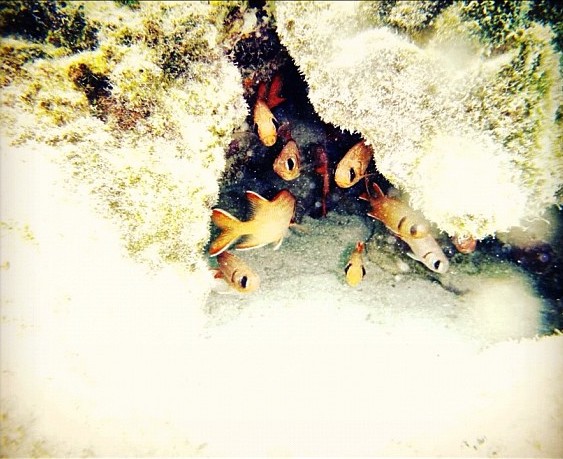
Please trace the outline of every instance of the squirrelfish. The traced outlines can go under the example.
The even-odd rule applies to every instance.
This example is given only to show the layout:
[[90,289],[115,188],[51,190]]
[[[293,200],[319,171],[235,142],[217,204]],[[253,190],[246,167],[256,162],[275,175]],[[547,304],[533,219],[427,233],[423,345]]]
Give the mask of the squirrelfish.
[[362,253],[364,249],[364,242],[358,241],[354,249],[344,270],[346,276],[346,280],[349,285],[353,287],[359,284],[365,275],[366,273],[363,262]]
[[301,161],[300,151],[295,140],[291,137],[291,133],[287,124],[283,124],[278,130],[278,134],[285,142],[285,144],[275,160],[273,166],[274,171],[284,180],[289,181],[296,179],[300,175]]
[[284,146],[274,162],[273,167],[274,171],[284,180],[289,181],[296,179],[300,174],[300,169],[301,161],[298,147],[295,141],[291,138]]
[[269,147],[275,144],[277,139],[277,131],[276,126],[273,122],[277,120],[264,100],[258,99],[254,107],[253,114],[254,123],[258,132],[258,136],[265,146]]
[[432,236],[429,233],[428,224],[415,211],[405,204],[396,199],[385,196],[379,187],[374,182],[373,187],[376,193],[376,197],[365,195],[359,197],[370,201],[371,209],[368,215],[384,223],[386,227],[408,244],[412,252],[409,256],[414,259],[421,262],[432,271],[442,274],[448,270],[449,262],[447,258]]
[[356,184],[361,179],[366,176],[366,172],[373,154],[373,149],[362,140],[350,148],[338,164],[335,173],[335,181],[338,186],[342,188],[348,188]]
[[219,255],[236,242],[239,238],[244,237],[243,241],[237,244],[234,248],[241,250],[257,248],[272,243],[276,244],[274,251],[279,248],[287,232],[294,214],[296,199],[287,189],[282,190],[270,201],[252,191],[246,191],[246,195],[252,210],[252,215],[249,221],[241,221],[223,209],[213,209],[212,216],[212,221],[222,231],[212,243],[209,249],[209,255],[214,256]]
[[429,229],[428,224],[422,215],[398,199],[386,196],[376,183],[371,183],[376,194],[375,197],[363,195],[359,197],[370,201],[371,210],[367,215],[382,222],[390,230],[403,239],[408,238],[421,238],[428,235]]
[[244,261],[230,252],[225,251],[216,256],[219,264],[215,274],[215,278],[223,278],[228,284],[239,292],[249,293],[258,289],[260,285],[260,278]]
[[265,146],[269,147],[275,144],[277,139],[277,129],[274,120],[277,124],[277,120],[271,110],[273,108],[285,100],[285,99],[279,96],[279,92],[281,88],[282,82],[280,77],[277,74],[272,80],[267,96],[266,93],[266,87],[264,83],[260,84],[258,89],[256,102],[253,111],[253,120],[257,130],[259,138]]
[[470,236],[464,236],[456,235],[451,238],[452,242],[458,251],[463,254],[468,254],[474,252],[476,248],[477,244],[476,240]]

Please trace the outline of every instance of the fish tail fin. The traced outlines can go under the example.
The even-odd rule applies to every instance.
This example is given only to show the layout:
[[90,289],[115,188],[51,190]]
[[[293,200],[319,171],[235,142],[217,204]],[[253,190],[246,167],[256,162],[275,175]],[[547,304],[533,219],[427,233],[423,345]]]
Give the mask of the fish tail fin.
[[218,209],[213,209],[212,218],[213,223],[221,230],[221,232],[209,247],[209,254],[212,256],[217,256],[231,246],[242,234],[240,229],[242,222],[224,210]]
[[362,253],[364,251],[365,243],[361,241],[358,241],[356,244],[356,250],[359,252],[357,253]]

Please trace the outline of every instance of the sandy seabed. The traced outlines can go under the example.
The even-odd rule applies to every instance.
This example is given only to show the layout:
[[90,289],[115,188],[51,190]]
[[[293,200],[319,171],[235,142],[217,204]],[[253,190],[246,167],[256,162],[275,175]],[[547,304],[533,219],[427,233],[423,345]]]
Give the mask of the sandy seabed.
[[267,247],[241,254],[262,276],[261,290],[251,295],[205,293],[214,284],[208,273],[190,274],[171,267],[153,273],[125,256],[116,226],[94,213],[88,193],[69,193],[59,170],[40,153],[2,146],[1,337],[2,456],[172,456],[179,455],[278,456],[293,455],[382,456],[492,456],[563,457],[563,336],[538,337],[542,305],[523,277],[473,280],[474,289],[460,296],[434,281],[409,274],[389,275],[374,263],[366,262],[367,276],[355,290],[344,284],[342,252],[370,233],[363,218],[330,214],[326,220],[304,219],[305,232],[290,234],[277,252]]

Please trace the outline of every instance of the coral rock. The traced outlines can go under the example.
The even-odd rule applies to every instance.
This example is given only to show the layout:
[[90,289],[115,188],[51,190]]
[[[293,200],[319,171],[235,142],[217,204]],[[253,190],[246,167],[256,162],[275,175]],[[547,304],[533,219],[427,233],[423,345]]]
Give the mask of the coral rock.
[[[526,16],[528,9],[518,3],[505,14],[485,10],[493,3],[481,2],[442,4],[428,2],[279,2],[275,11],[279,36],[308,82],[310,100],[323,120],[353,132],[359,132],[373,148],[377,169],[395,186],[410,196],[410,204],[449,235],[462,234],[478,239],[541,217],[547,207],[556,203],[556,195],[563,182],[561,128],[556,116],[562,99],[559,57],[552,44],[553,33],[549,26],[534,22]],[[484,20],[496,14],[493,22]]]

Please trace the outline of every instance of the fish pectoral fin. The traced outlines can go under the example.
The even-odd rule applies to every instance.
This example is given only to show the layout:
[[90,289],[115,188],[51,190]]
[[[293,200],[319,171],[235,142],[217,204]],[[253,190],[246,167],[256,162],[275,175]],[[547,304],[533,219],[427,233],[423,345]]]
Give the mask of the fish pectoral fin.
[[280,247],[283,241],[284,237],[282,237],[277,241],[276,245],[275,245],[273,250],[278,250]]
[[256,239],[253,235],[246,235],[242,242],[239,243],[234,247],[238,250],[248,250],[257,248],[262,247],[268,244],[269,242],[264,243],[260,240]]
[[218,269],[212,269],[210,270],[213,275],[213,278],[216,279],[223,278],[224,276],[222,272]]
[[289,228],[299,233],[305,234],[309,234],[310,232],[309,228],[301,224],[295,223],[290,223]]

